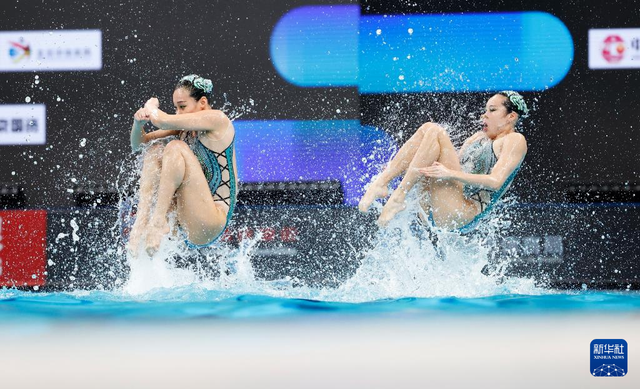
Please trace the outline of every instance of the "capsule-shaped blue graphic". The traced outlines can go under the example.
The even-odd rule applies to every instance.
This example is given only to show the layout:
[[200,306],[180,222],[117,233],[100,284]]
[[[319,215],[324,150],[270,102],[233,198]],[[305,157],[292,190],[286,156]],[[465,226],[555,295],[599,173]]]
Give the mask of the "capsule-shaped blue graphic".
[[332,6],[305,6],[293,9],[282,17],[276,25],[271,35],[270,52],[273,65],[282,77],[293,84],[304,87],[356,86],[358,73],[358,52],[359,5],[334,5]]
[[284,15],[272,33],[271,48],[272,62],[283,78],[296,85],[306,87],[341,86],[358,86],[361,93],[451,92],[470,92],[512,89],[523,91],[543,90],[557,85],[567,74],[573,62],[574,48],[571,35],[562,21],[547,12],[521,12],[464,14],[360,15],[358,5],[338,6],[308,6],[297,8]]

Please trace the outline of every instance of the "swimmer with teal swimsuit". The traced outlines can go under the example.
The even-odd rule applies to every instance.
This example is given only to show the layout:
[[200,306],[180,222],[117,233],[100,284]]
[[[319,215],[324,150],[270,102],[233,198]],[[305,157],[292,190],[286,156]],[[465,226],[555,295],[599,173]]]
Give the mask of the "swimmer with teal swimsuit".
[[446,131],[436,123],[426,123],[406,142],[386,168],[369,186],[358,207],[364,213],[376,199],[388,196],[388,185],[393,178],[405,174],[397,189],[393,192],[384,206],[378,220],[379,226],[385,226],[400,212],[406,208],[405,198],[409,191],[420,181],[424,194],[421,204],[426,219],[435,226],[449,230],[457,230],[463,233],[470,231],[491,209],[509,187],[527,154],[527,143],[525,137],[515,129],[519,119],[528,114],[528,109],[522,96],[513,90],[496,93],[488,100],[485,111],[481,116],[482,130],[475,133],[465,141],[459,151],[455,149]]
[[[140,196],[136,219],[129,237],[128,250],[135,257],[143,240],[148,254],[153,255],[158,249],[162,238],[171,231],[167,217],[171,210],[175,210],[179,228],[186,233],[188,247],[203,247],[211,245],[222,235],[232,216],[235,206],[237,193],[236,162],[234,145],[235,131],[231,120],[221,111],[213,109],[210,105],[213,85],[211,81],[196,75],[187,75],[179,81],[173,93],[174,115],[159,110],[159,101],[155,98],[149,99],[144,106],[135,113],[131,136],[131,146],[135,152],[144,143],[150,143],[145,152],[140,181]],[[149,121],[159,129],[146,134],[142,127]],[[152,211],[152,200],[157,192],[157,200]],[[153,142],[159,139],[167,140]]]

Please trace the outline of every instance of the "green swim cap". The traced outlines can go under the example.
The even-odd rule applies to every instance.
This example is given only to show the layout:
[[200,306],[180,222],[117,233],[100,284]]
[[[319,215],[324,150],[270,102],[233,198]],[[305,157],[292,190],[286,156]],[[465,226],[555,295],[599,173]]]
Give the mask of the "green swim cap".
[[213,84],[210,79],[206,79],[202,77],[195,74],[191,74],[183,77],[180,79],[180,83],[184,83],[186,81],[192,84],[194,88],[199,89],[209,96],[212,92],[213,88]]
[[499,93],[507,97],[511,104],[510,104],[509,108],[514,111],[518,113],[520,117],[527,117],[529,113],[529,110],[525,101],[523,97],[516,91],[509,90],[507,91],[502,91]]

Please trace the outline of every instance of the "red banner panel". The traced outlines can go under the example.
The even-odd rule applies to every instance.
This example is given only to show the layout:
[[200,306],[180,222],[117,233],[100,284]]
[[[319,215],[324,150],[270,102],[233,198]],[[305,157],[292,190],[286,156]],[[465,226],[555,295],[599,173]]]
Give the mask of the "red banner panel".
[[0,287],[4,286],[8,287],[41,286],[45,284],[46,258],[46,244],[47,212],[43,210],[28,210],[26,211],[0,211]]

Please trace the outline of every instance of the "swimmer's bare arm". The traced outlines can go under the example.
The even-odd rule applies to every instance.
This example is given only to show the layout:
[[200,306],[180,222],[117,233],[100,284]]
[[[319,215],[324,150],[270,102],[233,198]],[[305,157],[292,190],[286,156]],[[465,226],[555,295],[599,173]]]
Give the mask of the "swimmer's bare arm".
[[474,174],[466,173],[462,171],[452,170],[437,162],[430,166],[418,170],[427,177],[443,179],[452,179],[460,181],[466,184],[470,184],[492,190],[498,190],[506,181],[509,176],[520,164],[526,155],[527,149],[527,144],[523,135],[519,133],[513,133],[506,136],[504,142],[500,156],[490,174]]
[[134,121],[130,136],[130,141],[131,147],[134,152],[138,150],[141,144],[157,139],[173,135],[178,135],[181,131],[159,130],[148,133],[145,133],[143,126],[149,121],[149,114],[147,108],[140,108],[134,115]]
[[215,135],[222,135],[230,126],[230,120],[222,111],[209,109],[191,113],[186,113],[178,115],[167,114],[154,106],[155,102],[150,100],[149,105],[144,105],[150,110],[150,114],[149,118],[153,125],[164,130],[193,131],[210,131]]

